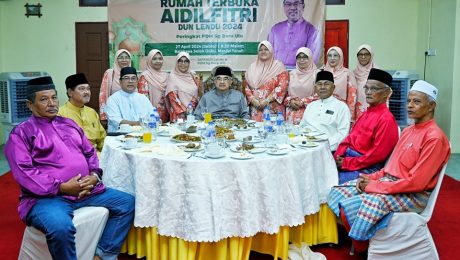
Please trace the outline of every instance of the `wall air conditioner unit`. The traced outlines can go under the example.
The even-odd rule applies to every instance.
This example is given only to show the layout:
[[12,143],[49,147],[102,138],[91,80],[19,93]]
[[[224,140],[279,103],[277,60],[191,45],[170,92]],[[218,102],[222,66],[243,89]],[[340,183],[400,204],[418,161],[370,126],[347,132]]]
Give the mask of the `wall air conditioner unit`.
[[393,79],[392,84],[392,88],[393,92],[390,98],[389,103],[389,108],[396,120],[399,126],[403,128],[409,125],[409,121],[407,113],[407,99],[409,91],[413,84],[419,79],[419,75],[413,70],[389,70],[388,72],[392,75]]
[[27,81],[34,78],[49,75],[45,72],[6,72],[0,74],[0,122],[12,124],[17,124],[27,119],[31,114],[31,113],[26,104],[27,96]]

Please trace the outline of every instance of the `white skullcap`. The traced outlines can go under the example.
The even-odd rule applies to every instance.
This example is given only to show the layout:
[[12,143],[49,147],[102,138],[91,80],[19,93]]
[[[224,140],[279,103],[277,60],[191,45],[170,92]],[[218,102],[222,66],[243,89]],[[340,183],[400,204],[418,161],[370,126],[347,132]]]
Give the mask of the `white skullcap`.
[[411,89],[411,91],[418,91],[426,94],[434,99],[435,102],[437,98],[438,89],[432,85],[427,82],[422,80],[417,80],[413,85]]

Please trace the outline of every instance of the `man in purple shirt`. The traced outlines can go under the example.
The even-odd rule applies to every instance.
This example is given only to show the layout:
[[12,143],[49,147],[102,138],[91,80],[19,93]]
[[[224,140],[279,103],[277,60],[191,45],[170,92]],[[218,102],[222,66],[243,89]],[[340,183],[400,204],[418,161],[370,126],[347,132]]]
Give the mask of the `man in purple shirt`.
[[321,33],[310,23],[303,18],[303,14],[305,6],[304,0],[283,0],[284,10],[288,20],[275,24],[272,28],[268,36],[268,40],[272,45],[274,49],[274,55],[275,59],[280,60],[289,69],[295,68],[296,62],[295,54],[300,47],[307,47],[312,51],[314,63],[317,63],[320,56],[321,46]]
[[32,115],[29,119],[15,127],[12,131],[6,144],[4,151],[13,175],[21,189],[20,201],[18,209],[20,217],[27,225],[32,226],[43,232],[47,239],[48,247],[53,259],[77,259],[75,245],[75,228],[72,222],[74,209],[87,206],[100,206],[109,209],[109,217],[95,253],[94,259],[116,259],[122,244],[131,226],[134,216],[134,197],[126,193],[105,187],[101,181],[102,172],[100,168],[96,152],[82,130],[73,120],[57,116],[59,106],[56,91],[51,77],[42,77],[28,81],[27,98],[27,106],[32,111]]

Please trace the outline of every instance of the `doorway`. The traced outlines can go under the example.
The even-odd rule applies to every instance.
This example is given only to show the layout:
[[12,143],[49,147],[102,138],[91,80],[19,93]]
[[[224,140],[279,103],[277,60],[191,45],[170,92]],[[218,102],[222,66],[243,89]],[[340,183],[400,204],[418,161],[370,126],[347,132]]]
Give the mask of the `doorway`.
[[109,62],[108,26],[108,22],[78,22],[75,24],[76,36],[76,73],[84,73],[89,82],[91,90],[91,97],[90,102],[86,105],[98,111],[99,111],[99,94],[102,78],[104,73],[109,67],[108,60]]
[[344,67],[348,68],[349,48],[348,36],[349,26],[349,20],[331,20],[325,22],[325,32],[324,59],[324,64],[326,64],[327,54],[328,49],[333,46],[337,46],[341,48],[343,52],[344,57]]

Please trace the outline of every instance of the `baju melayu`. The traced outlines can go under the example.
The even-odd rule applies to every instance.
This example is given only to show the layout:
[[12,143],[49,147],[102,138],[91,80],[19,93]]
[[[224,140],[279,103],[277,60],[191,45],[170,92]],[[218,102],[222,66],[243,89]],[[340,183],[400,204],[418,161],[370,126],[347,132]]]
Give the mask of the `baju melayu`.
[[52,119],[33,116],[13,129],[5,146],[5,154],[14,177],[21,189],[20,201],[18,209],[20,217],[27,225],[31,225],[45,233],[50,252],[54,259],[76,259],[74,235],[75,228],[72,222],[73,210],[86,206],[99,206],[107,208],[110,212],[109,218],[97,247],[97,254],[102,257],[116,256],[131,226],[134,215],[134,197],[123,192],[104,187],[103,183],[99,183],[91,190],[91,194],[80,199],[75,196],[59,194],[61,184],[80,174],[82,178],[92,173],[102,174],[95,150],[84,134],[82,130],[73,120],[57,116]]
[[355,187],[356,180],[345,183],[353,187],[333,187],[329,195],[328,204],[338,217],[341,208],[343,208],[347,220],[351,227],[349,236],[357,240],[368,240],[374,235],[376,231],[386,227],[391,217],[393,212],[403,212],[408,211],[420,213],[425,208],[430,195],[438,180],[438,174],[443,166],[448,160],[450,156],[450,147],[448,139],[433,119],[426,122],[413,125],[404,130],[386,166],[379,171],[369,175],[370,180],[362,194],[358,193]]
[[296,59],[295,54],[300,47],[307,47],[312,51],[314,63],[318,63],[322,46],[321,43],[321,35],[315,27],[303,18],[301,18],[296,22],[291,24],[287,20],[276,24],[272,28],[268,36],[268,40],[272,45],[274,49],[274,57],[285,65],[288,69],[295,68],[296,64]]
[[331,97],[314,101],[306,107],[300,126],[305,127],[317,132],[324,133],[328,139],[331,151],[335,151],[338,145],[348,134],[350,126],[351,114],[346,104],[332,96]]
[[344,157],[341,168],[339,171],[339,183],[341,183],[358,178],[359,173],[372,173],[382,168],[385,161],[391,153],[398,140],[399,134],[399,129],[394,117],[385,103],[369,107],[356,122],[350,133],[339,145],[333,157],[341,156]]
[[246,100],[243,94],[239,91],[232,89],[224,92],[214,89],[202,96],[194,112],[195,118],[203,119],[203,114],[206,110],[212,114],[212,118],[222,118],[226,117],[231,118],[242,118],[249,119],[249,109],[247,105]]
[[68,100],[64,105],[59,108],[59,115],[63,117],[69,118],[76,122],[83,130],[86,136],[92,144],[97,151],[101,151],[103,147],[104,141],[106,134],[105,130],[100,121],[98,113],[93,109],[87,106],[79,107],[75,106]]
[[153,107],[148,98],[143,95],[136,92],[129,93],[122,90],[117,92],[112,95],[108,99],[105,111],[107,115],[108,121],[108,131],[109,133],[117,131],[121,121],[124,120],[135,121],[139,121],[143,116],[152,114]]

